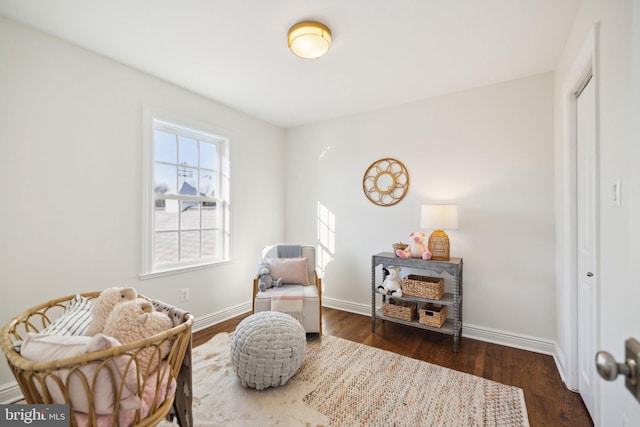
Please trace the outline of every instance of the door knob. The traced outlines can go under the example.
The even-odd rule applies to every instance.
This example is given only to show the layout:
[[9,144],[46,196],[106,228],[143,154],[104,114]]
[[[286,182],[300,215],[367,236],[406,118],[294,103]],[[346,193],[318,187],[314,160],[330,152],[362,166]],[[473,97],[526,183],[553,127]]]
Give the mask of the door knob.
[[591,272],[587,272],[586,275],[588,277],[592,277],[593,275],[593,273]]
[[604,379],[608,381],[614,381],[620,375],[625,376],[625,386],[639,402],[640,400],[640,388],[638,380],[640,376],[640,342],[632,338],[625,340],[625,363],[618,363],[612,355],[605,351],[599,351],[596,355],[595,361],[598,373]]
[[617,363],[614,357],[609,352],[603,351],[599,351],[596,355],[596,364],[599,375],[604,379],[608,381],[614,381],[619,375],[623,375],[635,382],[636,364],[633,360],[629,359],[624,363]]

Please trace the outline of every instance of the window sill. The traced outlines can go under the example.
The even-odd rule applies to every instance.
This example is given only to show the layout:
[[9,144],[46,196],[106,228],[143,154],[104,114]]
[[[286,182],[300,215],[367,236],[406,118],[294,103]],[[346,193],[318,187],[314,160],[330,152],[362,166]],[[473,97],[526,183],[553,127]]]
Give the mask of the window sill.
[[164,270],[159,270],[148,273],[143,273],[138,276],[142,280],[154,279],[155,278],[167,276],[180,274],[195,271],[207,269],[230,263],[231,259],[226,259],[219,261],[214,261],[203,263],[185,266],[174,267],[168,268]]

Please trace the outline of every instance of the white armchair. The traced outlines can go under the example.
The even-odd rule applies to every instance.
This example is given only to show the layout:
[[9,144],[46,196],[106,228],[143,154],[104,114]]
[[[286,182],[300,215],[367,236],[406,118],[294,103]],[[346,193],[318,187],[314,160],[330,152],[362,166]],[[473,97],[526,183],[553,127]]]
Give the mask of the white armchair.
[[[308,285],[302,287],[303,291],[303,303],[301,323],[307,333],[315,333],[322,334],[322,282],[316,271],[315,247],[311,246],[300,246],[300,256],[297,254],[292,255],[289,250],[293,245],[275,245],[267,248],[263,251],[263,260],[267,261],[285,258],[306,258],[307,277]],[[258,284],[258,275],[253,279],[253,305],[252,309],[253,313],[272,310],[272,303],[273,287],[264,291],[259,291]],[[283,287],[293,285],[285,281]]]

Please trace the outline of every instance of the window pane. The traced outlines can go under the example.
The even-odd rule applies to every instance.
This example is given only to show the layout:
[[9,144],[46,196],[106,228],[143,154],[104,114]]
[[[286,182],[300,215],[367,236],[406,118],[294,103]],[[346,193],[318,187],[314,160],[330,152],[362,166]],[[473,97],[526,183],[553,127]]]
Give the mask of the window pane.
[[181,201],[180,204],[181,207],[180,212],[180,226],[181,230],[192,230],[200,228],[200,221],[199,202],[187,201]]
[[157,200],[157,202],[161,202],[165,206],[156,207],[154,213],[155,227],[155,231],[169,231],[178,229],[178,211],[177,207],[178,201],[174,200]]
[[177,162],[177,152],[176,135],[170,134],[156,130],[154,134],[154,160],[157,161],[176,164]]
[[210,203],[204,202],[202,208],[201,212],[202,220],[202,229],[211,228],[217,228],[217,220],[218,216],[217,213],[217,209],[215,203]]
[[177,170],[176,166],[165,165],[156,163],[154,173],[154,188],[156,195],[161,194],[170,193],[175,194],[177,193],[176,182]]
[[218,241],[219,231],[212,230],[210,231],[203,231],[202,234],[203,239],[202,240],[202,257],[215,257],[217,254],[216,248],[218,247]]
[[200,258],[200,231],[188,231],[186,232],[180,232],[180,245],[181,261],[196,260]]
[[183,137],[179,137],[179,163],[185,165],[196,167],[198,166],[198,142],[195,140]]
[[[151,118],[152,131],[145,134],[145,150],[150,149],[151,159],[145,159],[145,167],[152,176],[145,176],[145,186],[151,187],[152,201],[143,208],[149,227],[145,232],[144,254],[153,258],[144,260],[144,270],[162,272],[196,265],[198,260],[206,258],[205,263],[228,259],[229,222],[227,215],[227,198],[229,190],[229,177],[220,175],[223,164],[228,167],[228,141],[225,137],[216,135],[201,129],[192,129],[182,124],[169,122],[161,118],[145,116]],[[153,183],[147,182],[150,177]]]
[[208,197],[215,197],[217,193],[216,189],[217,187],[216,177],[214,176],[212,171],[200,170],[200,187],[199,191],[201,196]]
[[172,232],[170,233],[155,233],[155,264],[159,264],[174,263],[178,262],[178,232]]
[[208,169],[217,170],[218,168],[217,145],[205,142],[200,142],[200,167]]
[[178,178],[179,194],[186,195],[191,195],[193,196],[197,195],[197,177],[198,179],[197,169],[180,166],[178,173]]

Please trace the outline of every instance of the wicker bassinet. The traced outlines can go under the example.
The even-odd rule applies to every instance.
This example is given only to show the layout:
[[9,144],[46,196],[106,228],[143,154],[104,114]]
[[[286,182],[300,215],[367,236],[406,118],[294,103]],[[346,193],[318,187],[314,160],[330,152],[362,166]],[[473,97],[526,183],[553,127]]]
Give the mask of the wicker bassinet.
[[[138,341],[104,350],[84,354],[80,356],[42,362],[36,362],[25,359],[14,349],[14,344],[24,339],[29,332],[37,333],[41,331],[63,312],[66,305],[75,295],[70,295],[31,308],[12,319],[1,331],[0,344],[27,403],[36,404],[54,404],[46,386],[53,381],[62,389],[65,402],[70,405],[70,413],[75,413],[65,382],[59,378],[60,372],[64,373],[62,378],[79,378],[89,403],[89,411],[80,415],[89,427],[98,425],[98,418],[106,415],[97,415],[92,403],[96,378],[88,378],[79,367],[93,364],[104,370],[109,370],[110,362],[116,358],[126,357],[129,365],[133,365],[140,350],[149,348],[157,349],[165,342],[171,342],[169,354],[158,368],[156,374],[139,380],[137,386],[137,396],[142,396],[146,388],[147,397],[152,396],[152,403],[146,416],[141,416],[141,409],[136,410],[130,425],[143,426],[155,425],[164,418],[171,419],[176,416],[181,426],[192,426],[191,399],[191,330],[194,320],[191,314],[161,302],[141,296],[151,302],[157,310],[167,313],[172,319],[174,327],[164,332]],[[115,382],[115,375],[110,371],[111,385],[117,403],[119,402],[123,387],[121,377]],[[119,426],[122,413],[116,403],[112,417],[108,415],[108,425]],[[101,292],[92,292],[80,294],[89,299],[96,298]],[[167,383],[175,381],[175,393],[169,394]],[[70,425],[76,427],[79,419],[78,415],[70,417]],[[106,423],[103,418],[99,424]],[[160,383],[164,380],[164,388]]]

